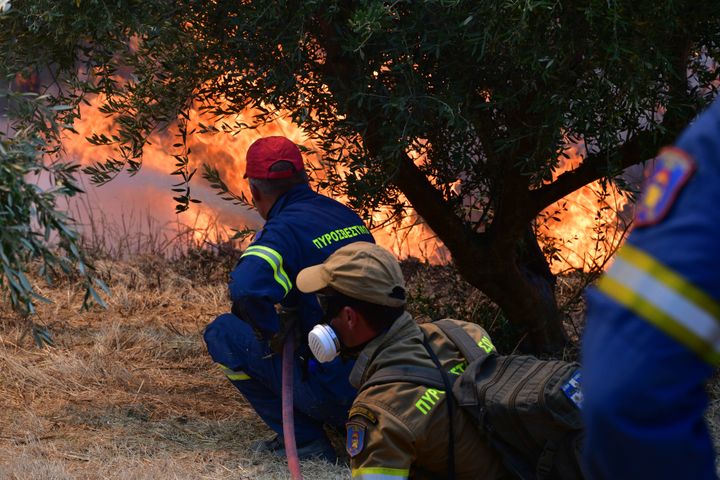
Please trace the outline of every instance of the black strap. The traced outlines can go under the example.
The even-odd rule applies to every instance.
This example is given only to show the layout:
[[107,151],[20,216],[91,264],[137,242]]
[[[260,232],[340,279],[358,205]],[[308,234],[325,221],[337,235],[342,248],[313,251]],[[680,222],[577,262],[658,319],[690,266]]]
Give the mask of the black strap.
[[442,374],[435,368],[415,366],[402,366],[400,367],[387,367],[378,371],[369,378],[360,388],[361,391],[373,386],[400,381],[427,386],[438,389],[445,388],[445,383],[442,378]]
[[465,359],[467,360],[468,364],[480,358],[488,357],[490,355],[485,350],[478,346],[475,340],[457,323],[448,319],[442,319],[429,324],[437,326],[450,340],[458,348]]
[[[446,388],[445,382],[442,377],[445,372],[442,368],[434,368],[415,366],[402,366],[398,367],[386,367],[376,372],[360,387],[361,391],[373,386],[400,381],[404,381],[434,388]],[[477,345],[474,339],[458,325],[453,321],[445,319],[421,325],[421,329],[425,338],[427,337],[426,330],[435,325],[458,349],[468,363],[479,358],[485,358],[495,355],[487,353]]]
[[554,464],[556,454],[558,450],[558,446],[557,442],[551,440],[546,442],[545,446],[539,457],[536,467],[536,478],[539,480],[543,480],[548,479]]
[[429,344],[427,337],[423,331],[423,345],[440,373],[444,384],[446,395],[446,401],[448,412],[449,430],[448,457],[448,479],[455,480],[455,456],[454,420],[454,396],[452,390],[452,383],[449,379],[447,373],[443,368],[437,356]]

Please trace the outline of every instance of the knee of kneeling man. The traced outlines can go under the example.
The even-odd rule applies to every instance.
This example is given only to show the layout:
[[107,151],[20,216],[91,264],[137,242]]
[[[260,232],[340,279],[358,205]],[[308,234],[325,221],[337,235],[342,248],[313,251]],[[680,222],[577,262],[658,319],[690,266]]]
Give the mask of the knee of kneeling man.
[[205,328],[203,335],[204,340],[208,348],[218,343],[225,343],[228,337],[232,336],[230,332],[236,329],[233,324],[241,321],[231,313],[226,313],[218,316]]

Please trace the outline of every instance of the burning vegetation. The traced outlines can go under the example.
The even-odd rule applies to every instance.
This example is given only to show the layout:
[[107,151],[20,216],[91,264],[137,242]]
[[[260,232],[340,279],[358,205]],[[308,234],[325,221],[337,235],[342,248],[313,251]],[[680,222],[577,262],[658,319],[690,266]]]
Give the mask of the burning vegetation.
[[[168,191],[171,187],[169,180],[178,167],[172,159],[184,145],[177,143],[177,125],[170,125],[165,131],[154,134],[145,146],[142,168],[137,182],[122,177],[91,192],[96,195],[92,206],[87,203],[74,207],[86,230],[99,215],[104,216],[105,227],[121,221],[123,216],[147,214],[168,228],[168,242],[179,226],[191,229],[198,245],[212,248],[230,240],[234,230],[259,229],[262,221],[248,206],[218,201],[217,196],[206,184],[198,184],[194,195],[204,203],[189,203],[186,211],[175,217],[176,203]],[[537,233],[554,273],[576,270],[597,272],[605,267],[611,255],[620,244],[628,227],[626,218],[617,216],[627,206],[628,196],[609,183],[594,182],[571,194],[542,211],[535,221]],[[234,134],[225,132],[232,125],[252,125],[258,112],[250,108],[223,121],[220,127],[207,128],[212,121],[198,109],[192,108],[185,129],[195,133],[188,138],[187,150],[191,152],[186,168],[190,171],[201,169],[204,164],[216,169],[227,186],[240,198],[249,198],[248,184],[243,178],[245,152],[253,141],[264,136],[283,135],[304,148],[307,167],[319,192],[332,196],[325,169],[333,167],[323,162],[324,154],[302,129],[280,114],[275,120],[255,129],[246,129]],[[369,218],[378,243],[393,251],[399,258],[415,258],[435,264],[446,264],[452,258],[442,242],[404,198],[403,209],[399,212],[389,207],[378,208]],[[86,167],[96,164],[98,158],[111,158],[116,152],[104,141],[118,134],[112,117],[103,114],[101,108],[106,99],[97,97],[81,110],[80,118],[74,125],[77,134],[67,134],[64,143],[66,157]],[[578,167],[584,158],[581,149],[572,147],[565,152],[555,176]],[[166,247],[173,252],[188,242],[181,234],[176,245]],[[409,150],[416,162],[423,162],[423,155]],[[348,201],[347,195],[340,193],[334,197],[343,203]],[[97,145],[88,146],[87,138]]]

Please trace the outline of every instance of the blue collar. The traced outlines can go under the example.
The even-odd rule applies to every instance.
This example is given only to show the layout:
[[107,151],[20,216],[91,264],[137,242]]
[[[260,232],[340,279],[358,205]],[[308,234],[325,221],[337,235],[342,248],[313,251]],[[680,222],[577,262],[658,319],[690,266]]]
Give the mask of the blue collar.
[[288,205],[300,200],[311,199],[318,194],[312,190],[308,184],[300,184],[293,187],[278,198],[268,213],[267,220],[271,219],[281,211]]

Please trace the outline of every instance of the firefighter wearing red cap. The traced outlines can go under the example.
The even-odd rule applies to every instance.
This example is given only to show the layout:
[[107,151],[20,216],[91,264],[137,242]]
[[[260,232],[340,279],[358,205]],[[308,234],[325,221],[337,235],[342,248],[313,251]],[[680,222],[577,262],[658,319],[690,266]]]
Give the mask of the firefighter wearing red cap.
[[[309,331],[321,321],[322,313],[315,296],[301,293],[295,286],[296,275],[305,267],[321,263],[336,250],[355,241],[374,242],[373,237],[356,213],[338,202],[313,191],[308,184],[301,153],[297,146],[285,137],[273,136],[257,140],[248,148],[245,176],[249,181],[253,202],[266,223],[243,254],[232,273],[229,288],[233,304],[232,313],[220,315],[207,327],[204,336],[210,355],[265,422],[277,434],[272,439],[256,444],[257,450],[283,455],[281,397],[281,355],[275,355],[272,346],[276,346],[282,326],[276,310],[276,303],[298,314],[298,338],[306,339]],[[295,363],[294,414],[298,453],[301,458],[318,457],[333,461],[336,455],[324,432],[323,424],[342,426],[356,393],[347,380],[354,362],[338,358],[331,363],[319,365],[312,357],[306,344],[299,346]]]
[[720,362],[720,187],[720,103],[719,99],[684,131],[674,147],[662,150],[645,185],[635,218],[635,228],[610,269],[588,296],[588,318],[583,344],[584,415],[588,427],[584,453],[588,476],[594,479],[716,479],[713,449],[704,416],[709,401],[704,386]]

